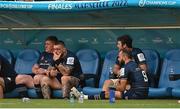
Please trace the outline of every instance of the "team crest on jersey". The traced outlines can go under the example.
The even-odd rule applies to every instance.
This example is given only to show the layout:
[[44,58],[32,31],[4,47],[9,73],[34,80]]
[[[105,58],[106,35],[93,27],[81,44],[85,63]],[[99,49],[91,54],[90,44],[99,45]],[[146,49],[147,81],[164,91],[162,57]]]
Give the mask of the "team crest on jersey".
[[138,53],[140,54],[137,54],[138,59],[140,62],[145,61],[145,58],[143,53]]
[[74,57],[68,57],[67,59],[67,63],[65,64],[68,64],[73,65],[74,63]]
[[122,68],[120,70],[120,76],[124,76],[125,74],[125,70],[126,69]]

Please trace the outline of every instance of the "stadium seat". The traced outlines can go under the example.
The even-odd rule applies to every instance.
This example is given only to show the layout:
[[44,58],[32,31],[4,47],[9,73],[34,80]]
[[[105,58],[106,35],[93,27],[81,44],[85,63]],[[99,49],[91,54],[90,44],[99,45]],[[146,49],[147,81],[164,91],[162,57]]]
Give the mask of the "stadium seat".
[[0,55],[7,59],[8,60],[10,64],[14,66],[13,63],[14,65],[14,57],[11,51],[6,49],[0,49]]
[[158,83],[158,81],[159,77],[158,79],[159,72],[160,58],[160,57],[159,53],[157,51],[150,49],[144,49],[142,50],[145,56],[147,65],[148,67],[148,72],[150,84],[150,87],[157,87]]
[[76,55],[78,58],[80,62],[83,74],[85,75],[85,78],[86,86],[93,87],[95,87],[95,85],[97,78],[100,65],[100,59],[99,55],[97,51],[92,49],[81,49],[83,50],[79,50],[76,54]]
[[180,97],[180,79],[174,80],[173,81],[169,80],[169,73],[172,68],[174,72],[174,74],[180,74],[180,49],[175,49],[168,51],[166,55],[167,58],[166,59],[164,63],[165,63],[166,67],[166,68],[163,69],[165,73],[166,72],[168,73],[162,78],[160,78],[165,80],[166,78],[168,81],[168,83],[167,84],[163,83],[160,84],[162,85],[166,85],[170,87],[171,89],[172,87],[172,96],[178,98]]
[[15,64],[15,70],[17,73],[18,74],[32,74],[32,67],[36,62],[37,64],[37,61],[40,55],[39,51],[38,51],[34,49],[24,49],[26,50],[22,50],[17,56]]
[[109,73],[110,69],[109,71],[110,67],[111,67],[115,64],[116,58],[118,54],[118,51],[114,50],[110,51],[106,54],[104,61],[101,75],[99,83],[99,87],[98,88],[92,87],[84,87],[83,89],[83,93],[89,95],[95,95],[100,94],[100,93],[102,90],[103,85],[105,81],[105,80],[109,79]]
[[[21,51],[17,56],[15,64],[15,70],[17,73],[18,74],[32,74],[32,67],[37,61],[40,55],[39,51],[38,51],[34,49],[25,49]],[[36,98],[37,96],[35,89],[28,89],[28,95],[33,98]],[[14,90],[10,93],[8,93],[4,96],[11,97],[12,97],[13,94],[17,96],[14,97],[17,97],[18,95],[17,91],[15,90],[17,89]]]
[[[172,90],[172,95],[175,96],[179,96],[179,94],[177,93],[180,87],[180,80],[175,81],[171,81],[169,80],[169,76],[171,68],[173,68],[175,73],[180,73],[180,67],[179,69],[180,63],[180,49],[173,49],[169,51],[168,51],[165,56],[164,59],[162,68],[159,82],[158,88],[151,88],[149,91],[149,96],[152,97],[160,98],[161,97],[169,97],[171,96],[171,92]],[[173,91],[172,89],[173,87]]]

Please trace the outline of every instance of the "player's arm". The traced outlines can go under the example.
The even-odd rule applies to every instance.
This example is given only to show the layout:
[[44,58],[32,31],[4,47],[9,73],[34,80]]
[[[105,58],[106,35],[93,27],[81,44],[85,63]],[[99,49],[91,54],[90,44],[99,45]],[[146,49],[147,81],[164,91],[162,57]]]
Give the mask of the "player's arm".
[[115,75],[119,75],[120,66],[117,64],[116,63],[113,67],[113,72]]
[[146,72],[148,71],[147,64],[146,63],[146,59],[144,53],[141,51],[142,52],[138,53],[136,58],[138,59],[136,60],[138,63],[140,69]]
[[72,66],[59,64],[60,65],[56,66],[62,75],[66,76],[70,75],[71,72],[73,68]]
[[35,74],[46,74],[47,70],[42,68],[40,68],[38,64],[34,64],[32,68],[32,72]]
[[46,74],[50,76],[48,77],[56,77],[59,72],[58,72],[57,68],[53,67],[48,67],[48,74]]
[[120,79],[119,82],[119,84],[116,88],[117,91],[121,91],[121,92],[125,91],[127,83],[128,83],[127,79]]
[[143,71],[147,72],[148,68],[147,70],[147,64],[143,63],[139,65],[140,69],[144,70]]

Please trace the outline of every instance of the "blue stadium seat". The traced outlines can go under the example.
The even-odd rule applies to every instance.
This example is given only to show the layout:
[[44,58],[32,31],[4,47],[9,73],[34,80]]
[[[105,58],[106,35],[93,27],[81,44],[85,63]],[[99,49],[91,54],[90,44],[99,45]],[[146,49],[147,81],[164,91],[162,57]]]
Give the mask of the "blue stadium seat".
[[[180,73],[180,67],[179,69],[180,63],[180,49],[173,49],[169,51],[168,51],[165,56],[164,59],[162,68],[159,82],[158,88],[154,88],[150,89],[149,96],[152,97],[160,98],[161,97],[170,97],[171,95],[171,90],[173,93],[172,95],[175,96],[176,96],[176,93],[173,92],[178,92],[179,91],[177,91],[180,86],[180,80],[174,81],[170,81],[169,78],[169,73],[171,68],[173,68],[175,73]],[[172,90],[173,87],[173,91]],[[178,97],[178,94],[177,95]]]
[[40,55],[39,51],[38,51],[34,49],[24,49],[26,50],[22,50],[17,56],[15,64],[15,70],[17,73],[18,74],[32,74],[32,67],[36,62],[37,64],[37,61]]
[[[17,56],[15,64],[15,70],[17,73],[18,74],[32,74],[32,67],[36,62],[37,64],[37,61],[40,55],[39,51],[34,49],[25,49],[21,51]],[[33,98],[36,98],[37,96],[35,89],[28,89],[28,95]]]
[[[180,49],[175,49],[168,51],[168,53],[166,55],[167,58],[166,59],[164,63],[165,63],[166,67],[166,70],[165,68],[163,69],[165,73],[166,72],[167,72],[167,76],[166,74],[163,78],[160,78],[165,80],[166,78],[168,81],[168,83],[166,85],[169,86],[171,89],[172,87],[172,96],[178,98],[180,97],[180,79],[178,79],[174,81],[169,80],[169,73],[172,68],[173,68],[174,73],[176,74],[180,74]],[[163,82],[162,84],[161,82],[161,85],[165,85]]]
[[0,49],[0,55],[7,59],[12,66],[14,63],[14,57],[11,51],[6,49]]
[[150,87],[157,87],[158,83],[158,81],[159,77],[158,79],[159,72],[160,58],[160,57],[159,53],[157,51],[150,49],[144,49],[142,50],[145,56],[147,65],[148,67],[148,72],[150,84]]
[[78,58],[80,62],[83,74],[85,75],[85,78],[86,86],[95,87],[95,85],[97,78],[100,65],[100,59],[99,55],[97,51],[92,49],[81,49],[83,50],[79,50],[76,54],[76,55]]
[[103,66],[101,75],[99,83],[99,87],[98,88],[92,87],[84,87],[83,89],[83,93],[89,95],[93,95],[100,94],[100,93],[102,90],[103,85],[105,81],[105,80],[109,79],[109,71],[110,67],[112,67],[115,63],[118,53],[118,51],[114,50],[110,51],[106,54],[106,55],[105,57]]

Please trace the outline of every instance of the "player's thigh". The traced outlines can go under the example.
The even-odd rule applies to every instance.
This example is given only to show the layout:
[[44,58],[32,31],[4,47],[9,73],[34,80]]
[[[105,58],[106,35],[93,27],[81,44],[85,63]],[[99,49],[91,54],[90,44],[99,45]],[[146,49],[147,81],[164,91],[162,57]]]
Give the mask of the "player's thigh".
[[71,86],[74,87],[72,86],[77,87],[79,85],[80,79],[72,76],[70,76],[70,80],[69,81]]
[[1,76],[0,79],[0,85],[4,90],[5,86],[5,83],[3,78]]
[[61,89],[62,87],[62,85],[57,78],[51,78],[50,81],[50,87],[53,89]]

